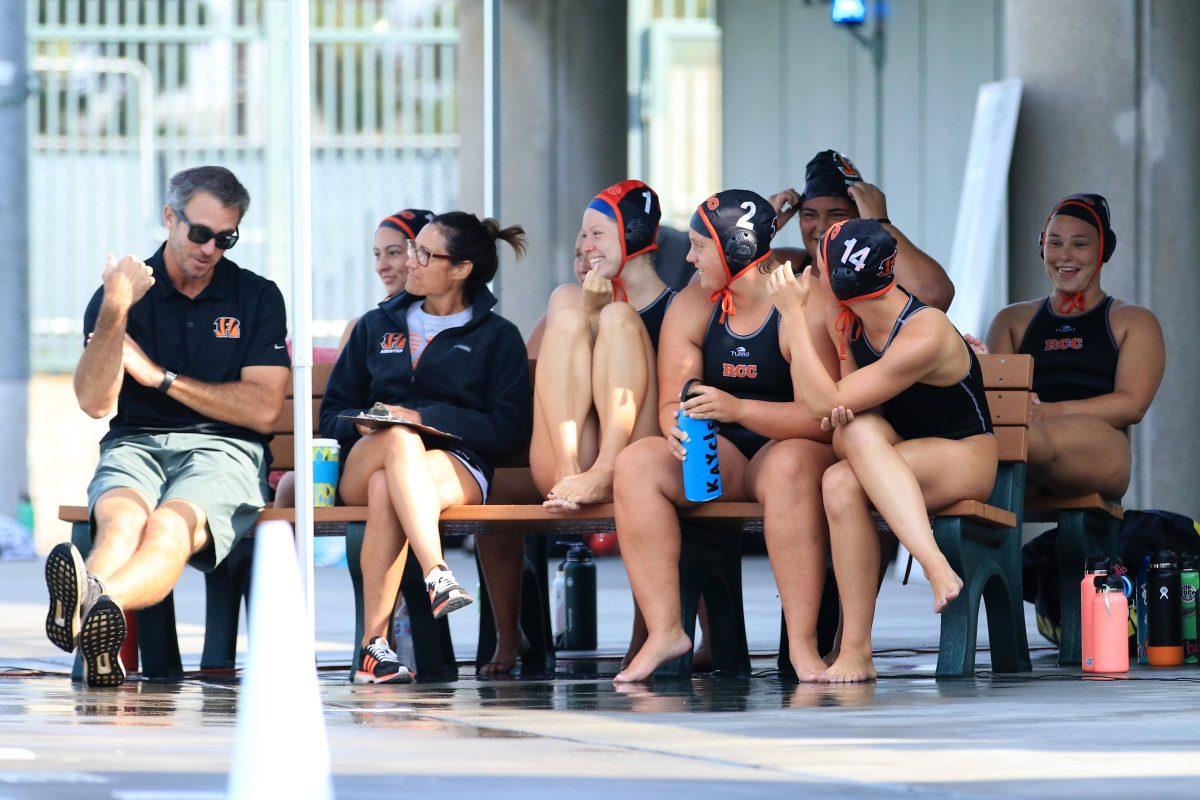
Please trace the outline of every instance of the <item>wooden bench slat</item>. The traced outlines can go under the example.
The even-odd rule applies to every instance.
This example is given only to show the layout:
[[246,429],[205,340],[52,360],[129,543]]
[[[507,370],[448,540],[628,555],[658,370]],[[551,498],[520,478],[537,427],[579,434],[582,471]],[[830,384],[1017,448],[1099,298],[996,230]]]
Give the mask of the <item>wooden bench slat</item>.
[[1032,394],[1026,390],[985,391],[986,396],[993,426],[1022,426],[1028,423],[1032,406]]
[[1033,377],[1033,361],[1031,356],[1020,354],[979,356],[985,389],[1031,389]]
[[998,426],[993,429],[999,446],[999,462],[1023,462],[1027,460],[1028,446],[1028,429],[1022,426]]
[[[313,364],[312,371],[312,390],[315,397],[323,396],[331,373],[334,365],[331,363]],[[287,392],[287,398],[290,399],[294,397],[293,390],[293,385],[289,381]]]
[[[442,522],[558,523],[589,520],[612,521],[615,507],[610,503],[585,507],[572,515],[554,515],[535,505],[479,505],[455,506],[445,510],[440,518]],[[691,519],[730,520],[762,517],[762,506],[756,503],[744,502],[712,502],[683,512],[681,516]],[[1012,513],[977,501],[970,500],[958,502],[939,512],[937,516],[957,516],[970,517],[994,527],[1015,527],[1015,518]],[[344,523],[365,521],[368,508],[360,506],[338,506],[314,509],[314,522],[319,523]],[[88,521],[87,506],[60,506],[59,520],[71,523]],[[259,521],[280,520],[294,523],[295,510],[267,508],[260,514]]]
[[290,433],[275,436],[270,444],[270,448],[272,459],[272,469],[279,470],[294,470],[294,457],[295,437]]
[[970,500],[964,500],[956,503],[938,512],[936,516],[942,516],[965,517],[990,527],[1001,528],[1016,528],[1016,515],[1007,510],[989,505],[980,501]]
[[1025,522],[1057,522],[1059,512],[1070,510],[1091,510],[1103,513],[1114,519],[1123,520],[1124,510],[1120,504],[1107,500],[1097,493],[1073,497],[1060,497],[1048,495],[1029,495],[1025,501]]
[[[294,434],[294,401],[291,397],[285,400],[280,414],[273,424],[273,429],[276,434]],[[313,434],[317,434],[319,422],[320,410],[322,397],[313,397]]]

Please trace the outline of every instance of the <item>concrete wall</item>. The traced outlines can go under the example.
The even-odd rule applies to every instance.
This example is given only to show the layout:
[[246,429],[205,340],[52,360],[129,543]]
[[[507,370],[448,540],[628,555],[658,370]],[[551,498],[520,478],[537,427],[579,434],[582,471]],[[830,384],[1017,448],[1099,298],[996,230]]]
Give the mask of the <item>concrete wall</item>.
[[[525,260],[516,262],[506,253],[499,275],[501,311],[527,334],[544,310],[552,288],[571,278],[572,249],[585,205],[601,189],[626,177],[626,4],[624,0],[505,0],[502,25],[502,66],[501,223],[524,225],[531,243]],[[482,102],[482,3],[478,0],[464,0],[460,8],[462,55],[459,107],[462,138],[459,195],[463,209],[477,211],[482,208],[483,191]]]
[[[805,162],[817,151],[831,147],[845,152],[888,196],[889,217],[924,249],[944,263],[948,261],[978,86],[1001,77],[1003,16],[1002,0],[894,0],[886,5],[885,56],[882,86],[882,125],[876,115],[876,73],[868,50],[830,22],[828,3],[802,3],[791,0],[742,0],[718,4],[723,37],[724,181],[727,186],[743,186],[767,194],[786,186],[802,188]],[[798,231],[790,225],[779,242],[798,245]]]
[[1049,286],[1036,249],[1037,236],[1053,203],[1068,192],[1099,192],[1109,199],[1119,246],[1103,273],[1103,287],[1111,294],[1151,308],[1164,325],[1168,358],[1165,379],[1149,415],[1135,430],[1135,473],[1126,506],[1165,508],[1200,517],[1200,434],[1193,411],[1200,386],[1200,316],[1196,312],[1200,275],[1195,266],[1195,214],[1200,205],[1200,118],[1195,107],[1200,94],[1200,58],[1193,41],[1200,24],[1200,4],[1190,0],[1060,0],[1052,4],[1036,0],[1008,0],[1005,19],[1006,72],[1026,82],[1010,181],[1010,263],[1013,300],[1045,295]]

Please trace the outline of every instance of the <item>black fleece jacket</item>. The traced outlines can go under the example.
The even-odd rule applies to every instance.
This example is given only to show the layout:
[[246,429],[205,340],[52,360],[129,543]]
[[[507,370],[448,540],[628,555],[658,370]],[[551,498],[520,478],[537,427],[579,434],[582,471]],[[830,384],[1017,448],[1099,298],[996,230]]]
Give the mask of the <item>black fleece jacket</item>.
[[429,436],[427,446],[464,451],[491,477],[495,460],[528,447],[532,426],[532,395],[526,348],[517,326],[490,310],[498,301],[485,287],[474,294],[471,321],[463,326],[447,329],[427,344],[414,370],[408,345],[407,308],[424,298],[404,293],[385,301],[358,321],[330,376],[320,413],[320,434],[339,440],[343,462],[359,435],[354,425],[337,417],[366,410],[376,402],[398,405],[420,412],[423,423],[462,437],[461,443]]

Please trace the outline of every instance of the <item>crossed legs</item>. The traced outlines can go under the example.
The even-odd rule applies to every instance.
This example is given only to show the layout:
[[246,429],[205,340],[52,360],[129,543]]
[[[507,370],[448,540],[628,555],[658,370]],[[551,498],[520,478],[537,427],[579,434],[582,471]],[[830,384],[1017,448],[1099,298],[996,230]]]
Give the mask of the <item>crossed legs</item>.
[[96,525],[95,541],[87,562],[88,570],[102,580],[107,594],[125,610],[137,610],[157,604],[172,591],[189,559],[209,544],[210,538],[204,513],[195,504],[179,499],[171,499],[151,511],[149,502],[135,489],[118,488],[107,491],[97,499],[93,509]]
[[444,565],[438,525],[441,510],[451,505],[481,503],[482,495],[479,486],[464,465],[444,451],[427,451],[418,435],[398,426],[363,437],[354,445],[347,459],[341,486],[342,497],[348,504],[369,506],[361,557],[364,597],[364,646],[378,636],[385,636],[399,589],[407,548],[411,547],[425,574]]
[[826,471],[822,481],[822,496],[829,524],[833,562],[841,598],[843,625],[838,658],[819,678],[832,682],[873,680],[876,674],[872,659],[871,634],[880,566],[879,541],[869,507],[873,505],[928,575],[934,595],[934,610],[939,612],[960,593],[963,583],[935,544],[927,509],[937,510],[962,499],[986,499],[995,481],[997,448],[992,436],[977,436],[962,440],[932,438],[901,441],[889,424],[877,414],[864,414],[835,432],[834,447],[841,460]]

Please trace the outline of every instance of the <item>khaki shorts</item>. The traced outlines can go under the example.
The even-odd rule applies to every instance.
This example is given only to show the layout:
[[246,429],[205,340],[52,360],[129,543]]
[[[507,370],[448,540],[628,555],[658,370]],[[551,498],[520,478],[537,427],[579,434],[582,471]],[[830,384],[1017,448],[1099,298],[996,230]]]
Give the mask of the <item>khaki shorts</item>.
[[190,561],[194,567],[207,572],[215,568],[253,525],[265,504],[267,471],[264,445],[231,437],[194,433],[158,433],[128,436],[101,443],[99,463],[88,489],[88,507],[95,536],[94,504],[105,492],[119,488],[132,488],[139,492],[153,509],[172,499],[186,500],[204,511],[212,544],[194,555]]

